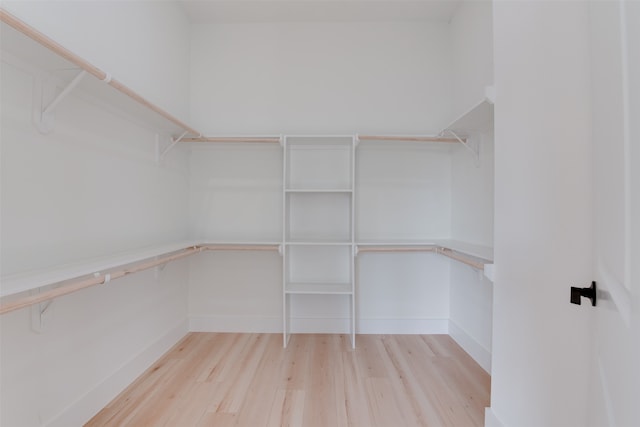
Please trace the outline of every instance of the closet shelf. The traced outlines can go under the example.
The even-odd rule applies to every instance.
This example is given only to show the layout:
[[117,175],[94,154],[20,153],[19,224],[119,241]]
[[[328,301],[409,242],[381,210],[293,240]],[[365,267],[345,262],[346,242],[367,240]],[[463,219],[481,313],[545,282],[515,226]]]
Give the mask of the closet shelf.
[[[205,251],[280,251],[280,243],[206,243],[202,244],[188,241],[146,248],[136,251],[131,251],[107,257],[93,258],[82,262],[3,277],[1,281],[0,296],[4,298],[18,297],[0,305],[0,315],[5,313],[59,297],[93,286],[107,283],[118,278],[165,264],[172,261]],[[23,292],[59,284],[59,286],[34,295],[20,296]]]
[[[21,64],[25,64],[31,69],[44,70],[56,79],[60,86],[66,86],[76,79],[74,86],[83,93],[108,105],[113,107],[157,131],[177,137],[189,135],[200,136],[200,132],[149,101],[116,79],[107,72],[100,69],[6,11],[0,7],[0,26],[3,60],[14,58]],[[82,71],[94,77],[80,79]]]
[[468,243],[463,241],[455,240],[434,240],[434,243],[438,246],[450,250],[485,261],[485,263],[493,263],[493,248],[491,247]]
[[282,143],[282,138],[279,136],[215,136],[207,137],[204,136],[200,137],[187,137],[182,139],[181,142],[186,143],[278,143],[278,144]]
[[487,96],[474,105],[468,110],[458,117],[440,131],[440,135],[445,135],[447,131],[451,131],[462,138],[474,132],[483,131],[487,131],[493,129],[494,111],[494,106],[492,101]]
[[270,244],[260,243],[206,243],[198,246],[203,250],[220,251],[279,251],[280,245],[276,243],[268,243]]
[[287,283],[285,287],[285,294],[293,294],[334,295],[352,295],[352,287],[350,283],[312,283],[301,282],[297,283]]
[[348,194],[353,193],[353,189],[304,189],[289,188],[285,189],[286,194],[287,193],[325,193],[329,194],[342,193],[346,193]]
[[339,240],[318,240],[307,239],[303,240],[289,240],[285,242],[285,245],[290,246],[350,246],[353,244],[349,241]]
[[137,250],[124,252],[104,257],[97,257],[85,260],[81,262],[69,264],[2,277],[2,285],[0,291],[0,296],[3,297],[70,280],[99,272],[102,272],[152,258],[165,255],[192,247],[197,246],[195,242],[185,241],[163,245],[143,248]]
[[[126,257],[122,255],[107,260],[90,262],[80,267],[75,266],[64,272],[58,270],[58,278],[51,275],[46,282],[42,282],[42,273],[38,273],[32,276],[27,275],[13,279],[24,284],[24,280],[34,279],[29,283],[32,290],[47,285],[59,284],[59,278],[66,282],[60,286],[32,295],[19,297],[13,300],[0,305],[0,314],[6,313],[73,293],[92,286],[106,284],[113,280],[158,266],[201,252],[202,249],[196,246],[180,246],[167,245],[160,252],[159,248],[133,253]],[[7,281],[3,281],[3,285],[8,282],[12,286],[12,279]],[[88,266],[95,267],[93,271],[89,270]],[[13,289],[16,289],[15,282],[13,282]],[[36,282],[41,286],[35,286]],[[6,295],[12,296],[17,294]]]
[[[493,248],[468,243],[455,240],[448,240],[434,239],[436,240],[414,241],[377,241],[379,242],[366,241],[356,242],[357,253],[376,252],[435,252],[468,265],[479,270],[485,270],[486,267],[493,264]],[[493,279],[488,274],[488,278]],[[492,266],[489,270],[493,271]]]
[[437,247],[432,245],[362,245],[358,245],[358,253],[375,252],[435,252],[437,249]]
[[245,249],[254,246],[259,248],[266,247],[277,246],[281,244],[281,240],[208,240],[199,244],[199,246],[205,247],[214,246],[222,248],[232,248],[236,247],[245,248]]
[[460,141],[453,137],[426,135],[378,135],[358,135],[356,137],[356,141],[385,141],[390,142],[394,141],[399,142],[430,142],[453,143],[457,143]]

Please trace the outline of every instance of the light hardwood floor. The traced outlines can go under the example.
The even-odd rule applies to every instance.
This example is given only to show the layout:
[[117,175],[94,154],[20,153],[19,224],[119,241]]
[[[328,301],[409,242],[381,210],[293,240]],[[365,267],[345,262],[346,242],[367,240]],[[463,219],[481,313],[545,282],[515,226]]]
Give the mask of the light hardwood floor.
[[339,426],[386,427],[409,426],[483,426],[485,407],[489,406],[490,378],[448,335],[357,335],[356,348],[352,350],[347,335],[292,335],[288,348],[283,350],[281,334],[246,334],[190,333],[90,421],[86,426],[163,426],[178,427],[201,426],[239,426],[243,427],[274,426],[335,427]]

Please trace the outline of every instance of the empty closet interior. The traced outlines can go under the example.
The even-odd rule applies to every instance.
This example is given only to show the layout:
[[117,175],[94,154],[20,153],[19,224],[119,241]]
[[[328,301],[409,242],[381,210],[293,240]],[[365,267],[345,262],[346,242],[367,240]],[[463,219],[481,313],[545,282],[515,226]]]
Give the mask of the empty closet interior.
[[1,382],[2,425],[75,425],[86,421],[189,331],[282,333],[284,346],[293,333],[346,333],[352,346],[358,347],[358,334],[450,334],[484,369],[490,372],[492,315],[493,233],[493,123],[491,2],[448,2],[404,8],[326,10],[321,17],[298,12],[251,13],[206,2],[130,2],[2,2],[1,73],[1,241]]

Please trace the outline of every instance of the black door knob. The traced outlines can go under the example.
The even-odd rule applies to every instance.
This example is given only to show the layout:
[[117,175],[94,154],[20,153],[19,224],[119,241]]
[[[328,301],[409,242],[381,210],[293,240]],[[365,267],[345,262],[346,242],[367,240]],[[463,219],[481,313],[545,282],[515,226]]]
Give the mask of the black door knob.
[[570,302],[574,304],[581,305],[581,297],[590,298],[592,306],[596,306],[596,299],[597,301],[596,295],[597,291],[596,287],[596,283],[594,280],[589,288],[583,288],[571,287]]

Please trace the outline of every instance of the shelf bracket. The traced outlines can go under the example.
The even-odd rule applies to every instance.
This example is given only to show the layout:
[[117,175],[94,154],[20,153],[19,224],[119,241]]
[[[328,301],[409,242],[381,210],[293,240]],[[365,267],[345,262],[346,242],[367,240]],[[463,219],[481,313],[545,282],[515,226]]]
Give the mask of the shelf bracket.
[[34,121],[37,128],[41,133],[46,134],[52,131],[55,123],[54,113],[57,106],[80,82],[87,73],[87,72],[83,70],[56,96],[45,106],[45,87],[44,83],[40,78],[36,83],[35,94],[37,101],[34,105],[35,109],[34,114]]
[[[40,334],[46,332],[46,318],[53,312],[52,308],[53,300],[49,300],[38,304],[33,305],[30,307],[31,315],[31,328],[33,332]],[[36,289],[31,292],[32,296],[41,292],[41,289]]]
[[441,137],[448,133],[452,136],[473,155],[474,164],[476,167],[480,167],[479,145],[474,143],[475,147],[468,142],[469,138],[463,140],[457,133],[450,129],[444,129],[441,133]]
[[[180,142],[184,139],[184,138],[189,132],[190,131],[185,131],[177,138],[172,138],[171,143],[159,154],[158,159],[158,163],[162,162],[167,154]],[[157,143],[158,151],[159,153],[159,143],[157,140]]]

